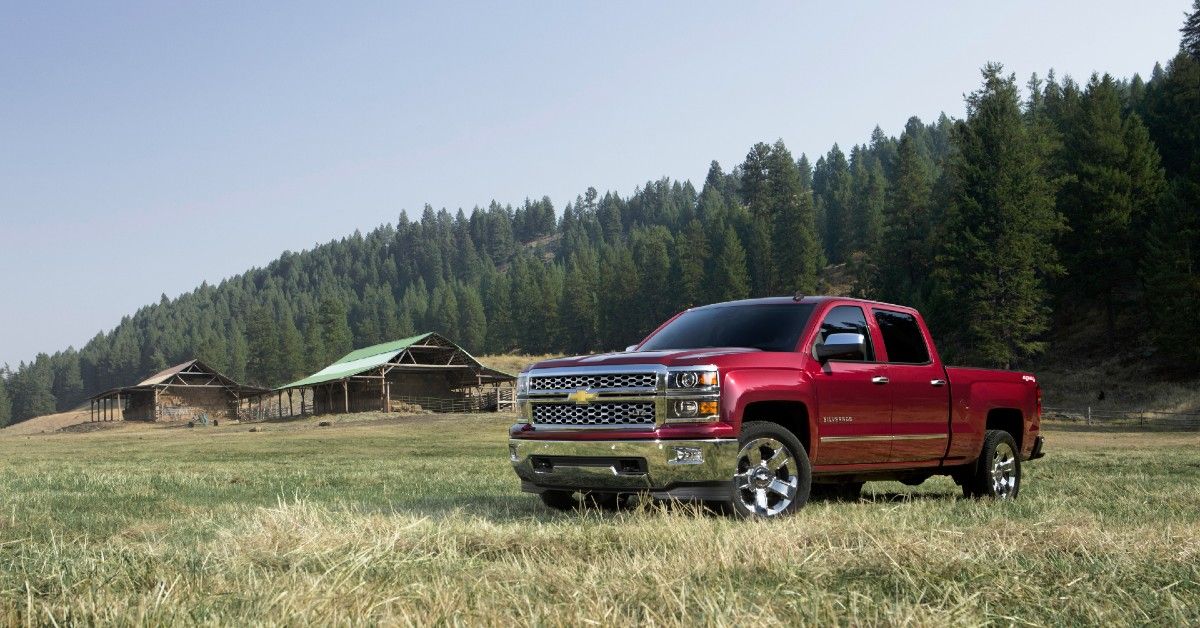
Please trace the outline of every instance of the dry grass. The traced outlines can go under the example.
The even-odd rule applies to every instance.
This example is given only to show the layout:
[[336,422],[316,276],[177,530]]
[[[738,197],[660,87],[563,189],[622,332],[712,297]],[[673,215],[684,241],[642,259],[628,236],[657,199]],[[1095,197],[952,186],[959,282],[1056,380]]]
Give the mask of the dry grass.
[[89,409],[85,408],[81,410],[74,410],[61,413],[40,416],[26,421],[2,428],[1,434],[8,436],[37,434],[42,433],[49,433],[90,421],[91,417]]
[[204,429],[146,428],[107,433],[0,438],[0,624],[429,624],[502,625],[815,623],[820,624],[1198,624],[1200,614],[1200,434],[1103,434],[1051,432],[1049,457],[1029,465],[1022,498],[1011,505],[960,500],[951,482],[936,479],[914,489],[891,483],[868,484],[866,499],[856,503],[812,503],[797,516],[777,522],[745,522],[678,507],[645,506],[625,513],[553,513],[519,491],[505,459],[505,417],[432,417],[413,418],[337,417],[334,427],[319,428],[307,421],[268,426],[266,433],[247,433],[247,425]]
[[487,366],[512,374],[517,374],[526,367],[540,361],[562,356],[556,354],[534,355],[508,354],[498,355],[479,356],[478,359]]

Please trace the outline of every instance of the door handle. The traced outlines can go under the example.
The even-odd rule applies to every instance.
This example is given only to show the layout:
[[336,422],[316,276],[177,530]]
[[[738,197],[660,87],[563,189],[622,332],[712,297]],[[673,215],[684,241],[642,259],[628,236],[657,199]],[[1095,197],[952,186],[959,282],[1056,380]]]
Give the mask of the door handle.
[[876,376],[871,379],[873,384],[882,385],[889,383],[889,378],[884,376]]
[[946,385],[946,380],[942,379],[935,379],[930,381],[930,384],[935,387],[941,387]]

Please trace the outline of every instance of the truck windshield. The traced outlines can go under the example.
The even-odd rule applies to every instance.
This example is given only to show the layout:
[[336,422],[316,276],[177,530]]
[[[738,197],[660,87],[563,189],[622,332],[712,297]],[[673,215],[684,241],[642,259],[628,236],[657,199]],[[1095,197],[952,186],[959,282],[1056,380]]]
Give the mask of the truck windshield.
[[691,310],[682,314],[654,335],[640,347],[640,351],[720,347],[751,348],[774,352],[794,351],[813,309],[811,304],[749,304],[721,306]]

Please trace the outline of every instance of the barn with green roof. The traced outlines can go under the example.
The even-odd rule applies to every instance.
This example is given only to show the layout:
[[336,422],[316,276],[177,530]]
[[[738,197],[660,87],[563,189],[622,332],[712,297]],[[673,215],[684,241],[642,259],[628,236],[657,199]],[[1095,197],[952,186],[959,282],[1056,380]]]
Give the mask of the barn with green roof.
[[497,408],[511,402],[514,376],[485,366],[456,344],[436,333],[426,333],[353,351],[317,373],[277,388],[281,392],[312,390],[312,413],[319,414],[342,412],[390,411],[417,406],[428,410],[447,412],[470,412]]

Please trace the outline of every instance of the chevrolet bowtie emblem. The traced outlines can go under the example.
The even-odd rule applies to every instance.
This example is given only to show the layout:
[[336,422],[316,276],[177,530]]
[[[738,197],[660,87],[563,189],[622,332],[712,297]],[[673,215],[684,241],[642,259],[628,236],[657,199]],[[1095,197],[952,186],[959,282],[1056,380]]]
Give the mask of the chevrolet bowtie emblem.
[[571,394],[567,398],[567,400],[576,404],[585,405],[598,398],[598,394],[581,389]]

